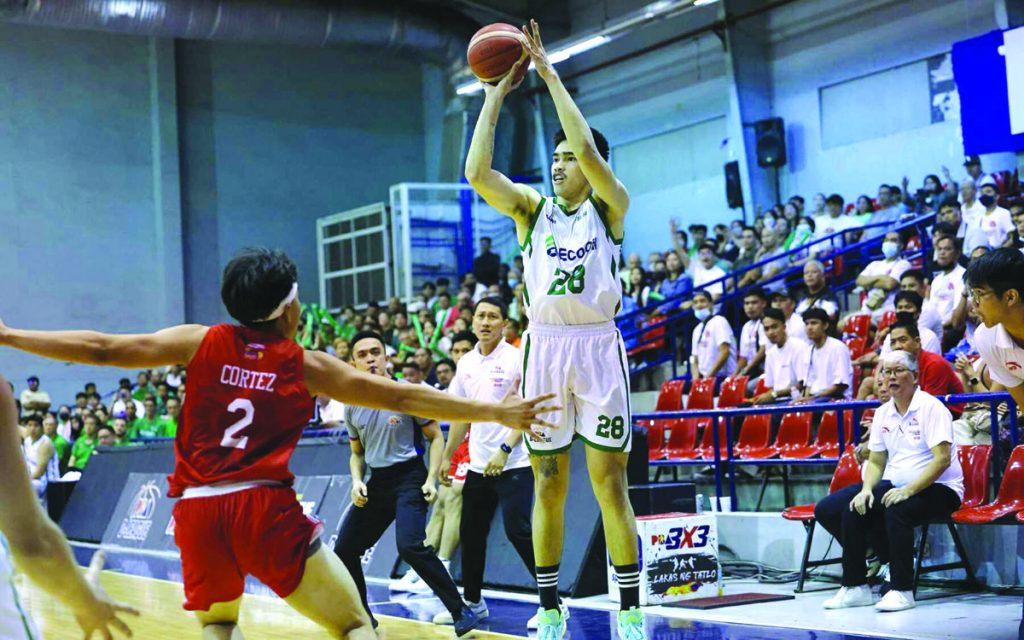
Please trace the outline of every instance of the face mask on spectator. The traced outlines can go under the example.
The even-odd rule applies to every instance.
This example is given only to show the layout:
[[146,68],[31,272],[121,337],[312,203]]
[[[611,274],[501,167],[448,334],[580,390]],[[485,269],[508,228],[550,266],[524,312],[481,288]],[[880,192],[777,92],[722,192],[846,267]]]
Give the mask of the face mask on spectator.
[[796,232],[801,235],[805,235],[810,233],[810,229],[809,225],[801,224],[796,226]]
[[977,199],[984,207],[988,208],[995,204],[996,199],[995,196],[989,195],[982,195]]
[[899,245],[895,242],[888,241],[882,243],[882,252],[884,256],[888,259],[890,259],[897,255],[899,251]]
[[694,312],[695,316],[698,320],[703,321],[710,317],[711,313],[711,309],[707,308],[702,309],[695,309]]
[[765,229],[774,229],[777,222],[775,218],[770,217],[766,217],[763,222]]

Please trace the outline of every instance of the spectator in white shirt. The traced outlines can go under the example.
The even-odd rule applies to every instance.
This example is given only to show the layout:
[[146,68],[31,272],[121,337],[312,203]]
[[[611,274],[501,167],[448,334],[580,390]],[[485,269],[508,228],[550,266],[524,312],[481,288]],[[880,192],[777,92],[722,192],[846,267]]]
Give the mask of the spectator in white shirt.
[[856,285],[867,292],[860,312],[871,314],[876,322],[885,311],[894,309],[894,300],[902,274],[911,267],[910,263],[899,256],[903,244],[897,231],[886,232],[882,245],[883,259],[874,261],[868,264],[856,280]]
[[935,242],[935,263],[937,270],[933,276],[928,296],[939,315],[944,327],[952,327],[953,312],[960,301],[965,286],[964,281],[965,268],[959,264],[960,252],[954,239],[950,237],[940,237]]
[[[815,219],[815,237],[819,239],[829,236],[835,233],[858,227],[856,220],[844,214],[843,210],[845,202],[842,196],[838,194],[832,194],[825,200],[826,215]],[[839,236],[835,244],[842,247],[846,236]],[[822,251],[828,251],[832,246],[824,244],[816,248]]]
[[[698,258],[693,266],[693,287],[699,288],[711,282],[724,278],[726,274],[717,264],[716,246],[710,242],[706,242],[699,247]],[[724,282],[718,282],[705,287],[716,303],[725,292]]]
[[[921,309],[922,299],[920,295],[913,291],[900,291],[896,297],[896,309],[897,319],[901,318],[901,314],[909,314],[917,325],[923,350],[939,355],[942,354],[940,337],[924,324]],[[892,351],[890,337],[886,335],[880,351],[883,356]]]
[[904,272],[900,279],[900,291],[910,291],[918,294],[922,299],[920,310],[920,325],[927,328],[940,337],[943,330],[943,321],[937,307],[929,298],[929,285],[923,270],[911,268]]
[[1008,210],[998,206],[997,201],[998,194],[995,180],[988,175],[981,181],[979,202],[986,209],[980,217],[978,223],[989,247],[993,249],[1009,245],[1011,241],[1011,234],[1015,229]]
[[760,288],[753,288],[744,294],[743,303],[744,312],[748,319],[741,329],[739,345],[739,354],[736,365],[738,374],[753,377],[759,376],[763,371],[763,363],[768,342],[762,320],[767,304],[767,296],[764,290]]
[[940,207],[936,217],[936,224],[933,228],[933,233],[940,229],[939,224],[948,225],[957,240],[962,248],[964,253],[969,254],[972,249],[979,245],[985,245],[986,241],[977,223],[977,216],[970,222],[962,217],[961,206],[951,199],[944,202]]
[[712,297],[708,292],[701,290],[693,293],[692,304],[698,323],[693,331],[690,364],[691,375],[694,380],[705,378],[728,377],[734,373],[736,365],[736,344],[732,329],[725,318],[714,314]]
[[804,368],[807,364],[809,355],[809,346],[802,340],[787,336],[784,314],[779,309],[768,309],[764,311],[763,326],[770,345],[766,352],[765,372],[763,379],[770,390],[753,398],[753,404],[768,404],[783,400],[787,400],[798,395],[800,383],[806,375]]
[[896,351],[883,358],[880,383],[887,384],[892,398],[876,411],[869,439],[870,456],[863,469],[863,483],[853,485],[830,495],[815,507],[815,518],[842,543],[843,584],[837,594],[823,603],[826,610],[871,605],[874,597],[867,583],[865,556],[870,541],[879,524],[884,523],[889,550],[891,589],[874,607],[880,611],[902,611],[916,606],[912,592],[914,579],[914,527],[939,518],[946,518],[960,506],[963,494],[963,475],[955,449],[951,414],[939,400],[920,389],[918,362],[909,352]]
[[787,290],[783,289],[778,291],[773,292],[770,298],[771,304],[773,308],[778,309],[784,314],[787,333],[788,336],[797,338],[806,342],[808,339],[802,315],[795,312],[796,306],[796,302],[792,293]]
[[802,314],[810,345],[803,385],[802,397],[796,400],[797,403],[819,402],[835,399],[850,399],[853,373],[849,350],[844,343],[828,335],[829,325],[828,315],[821,309],[813,308]]
[[800,314],[811,308],[820,308],[825,310],[833,323],[838,322],[839,305],[835,294],[830,290],[825,275],[824,265],[819,260],[810,260],[804,265],[803,272],[804,287],[800,290],[802,294],[794,312]]
[[20,401],[22,413],[22,417],[31,415],[42,414],[48,412],[51,405],[51,399],[47,392],[40,390],[40,381],[38,376],[32,375],[27,379],[28,389],[23,390],[20,395]]
[[[977,199],[977,194],[978,186],[973,178],[968,177],[961,182],[961,188],[962,204],[960,210],[962,220],[965,224],[974,226],[977,222],[984,214],[985,208]],[[965,254],[970,252],[965,249]]]

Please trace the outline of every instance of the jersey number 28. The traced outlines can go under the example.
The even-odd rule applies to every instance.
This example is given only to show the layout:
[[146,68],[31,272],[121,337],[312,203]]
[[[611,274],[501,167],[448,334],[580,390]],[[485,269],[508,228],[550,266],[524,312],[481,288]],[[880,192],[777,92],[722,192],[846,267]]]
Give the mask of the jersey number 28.
[[583,292],[585,285],[585,266],[581,264],[575,267],[571,273],[557,267],[554,272],[554,278],[546,295],[565,295],[567,288],[570,293],[578,295]]
[[221,442],[221,446],[230,448],[245,449],[248,442],[248,436],[236,437],[240,432],[252,424],[254,415],[254,407],[252,403],[249,399],[239,398],[233,401],[229,404],[227,409],[229,413],[233,413],[244,412],[242,418],[226,429]]

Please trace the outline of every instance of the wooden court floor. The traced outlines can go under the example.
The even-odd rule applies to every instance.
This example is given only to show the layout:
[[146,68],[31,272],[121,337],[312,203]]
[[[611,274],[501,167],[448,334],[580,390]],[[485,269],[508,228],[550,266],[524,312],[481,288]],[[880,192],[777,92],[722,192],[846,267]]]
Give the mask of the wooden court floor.
[[[179,583],[104,571],[100,580],[111,596],[140,610],[143,615],[130,621],[135,638],[146,640],[185,640],[202,638],[200,629],[193,616],[180,607],[184,597]],[[291,609],[281,599],[245,594],[241,610],[240,628],[247,640],[330,640],[330,636]],[[82,636],[70,613],[20,576],[15,580],[24,603],[46,640],[80,640]],[[449,640],[456,637],[451,627],[442,627],[426,623],[378,615],[381,624],[377,635],[383,640]],[[516,636],[483,632],[474,632],[464,637],[480,640],[506,640]]]

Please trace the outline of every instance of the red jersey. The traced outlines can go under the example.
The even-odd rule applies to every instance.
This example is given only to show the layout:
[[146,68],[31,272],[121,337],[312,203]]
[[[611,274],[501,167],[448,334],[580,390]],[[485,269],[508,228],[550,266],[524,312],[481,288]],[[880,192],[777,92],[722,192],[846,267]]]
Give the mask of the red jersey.
[[[949,394],[964,394],[962,382],[953,369],[949,362],[939,355],[923,350],[918,355],[920,389],[934,396],[941,396]],[[947,406],[956,420],[963,412],[963,405],[957,404],[952,404]]]
[[169,497],[180,497],[186,487],[254,481],[276,481],[290,485],[294,478],[289,468],[289,461],[300,437],[313,415],[314,402],[304,382],[304,350],[294,341],[243,327],[226,325],[211,326],[187,369],[188,392],[182,410],[175,442],[176,463],[173,475],[169,476]]

